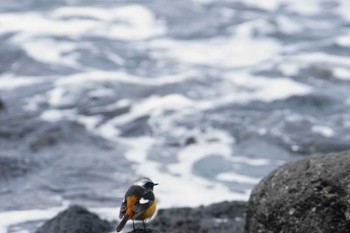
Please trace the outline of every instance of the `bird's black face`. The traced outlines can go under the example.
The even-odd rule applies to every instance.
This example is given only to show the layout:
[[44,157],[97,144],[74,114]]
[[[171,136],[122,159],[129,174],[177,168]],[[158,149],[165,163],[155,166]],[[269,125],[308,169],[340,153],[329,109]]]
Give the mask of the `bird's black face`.
[[146,182],[143,186],[144,188],[153,190],[153,187],[159,184],[151,182]]

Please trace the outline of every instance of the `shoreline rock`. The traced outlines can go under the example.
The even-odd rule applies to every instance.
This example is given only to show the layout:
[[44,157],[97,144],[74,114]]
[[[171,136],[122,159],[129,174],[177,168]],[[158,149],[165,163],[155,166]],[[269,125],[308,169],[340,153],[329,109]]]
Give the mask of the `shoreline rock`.
[[90,212],[85,208],[77,205],[74,205],[61,212],[53,218],[45,222],[35,233],[107,233],[112,230],[112,226],[109,222],[105,220],[101,220],[98,215]]
[[245,233],[270,232],[305,233],[346,233],[350,231],[350,151],[346,151],[341,153],[313,157],[282,165],[267,176],[253,189],[247,208],[247,215],[245,229]]
[[[350,233],[350,150],[339,153],[312,157],[283,165],[273,171],[260,182],[253,190],[249,202],[228,201],[195,208],[180,208],[160,209],[154,220],[147,225],[148,232],[159,233],[201,232],[240,233],[272,233],[276,232],[299,233]],[[99,218],[96,214],[90,213],[83,207],[73,206],[47,222],[35,233],[105,233],[115,229],[116,222],[108,222]],[[135,224],[138,229],[132,233],[143,232],[139,224]],[[130,226],[126,226],[125,231],[130,231]],[[99,231],[92,231],[98,228],[94,226],[98,226]]]
[[[156,218],[147,225],[148,232],[156,233],[205,232],[242,233],[244,225],[244,217],[247,203],[235,201],[231,202],[226,201],[206,206],[202,206],[195,208],[182,208],[160,209],[157,214]],[[96,214],[89,212],[86,208],[75,205],[61,212],[55,217],[45,222],[35,233],[103,233],[114,232],[116,226],[115,222],[110,222],[100,219]],[[144,230],[139,228],[139,224],[136,224],[136,231],[129,232],[137,233],[144,232]],[[128,231],[127,227],[124,231]]]
[[5,105],[4,101],[2,101],[1,97],[0,99],[0,112],[4,110],[5,110]]
[[151,222],[151,226],[162,232],[180,233],[181,232],[192,233],[203,232],[242,233],[243,231],[246,207],[246,203],[244,202],[235,201],[231,202],[226,201],[224,202],[217,203],[207,206],[202,206],[195,208],[182,208],[160,209],[155,219]]

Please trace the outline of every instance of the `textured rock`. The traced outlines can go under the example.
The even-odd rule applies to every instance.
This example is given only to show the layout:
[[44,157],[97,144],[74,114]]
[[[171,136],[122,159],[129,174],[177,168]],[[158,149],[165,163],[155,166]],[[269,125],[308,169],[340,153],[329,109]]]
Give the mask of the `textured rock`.
[[1,111],[5,109],[5,104],[0,98],[0,111]]
[[66,210],[62,212],[52,219],[48,221],[41,227],[35,233],[106,233],[112,230],[111,224],[107,221],[102,220],[95,214],[91,213],[84,208],[79,206],[72,206]]
[[162,232],[173,233],[178,233],[183,232],[190,233],[195,232],[193,233],[203,232],[240,233],[243,231],[244,221],[244,215],[246,207],[246,203],[242,202],[220,202],[222,203],[213,204],[209,206],[205,207],[204,206],[196,208],[179,208],[159,210],[155,220],[150,223],[150,226]]
[[[185,233],[200,232],[243,233],[244,217],[246,207],[246,203],[242,202],[220,202],[222,203],[213,204],[205,207],[203,206],[196,208],[179,208],[163,209],[159,210],[157,215],[153,221],[147,224],[147,233],[172,233],[187,232]],[[79,206],[73,206],[62,212],[52,219],[47,221],[36,233],[99,233],[110,232],[115,229],[116,224],[101,220],[97,215],[89,212],[84,208]],[[129,228],[129,233],[145,233],[141,223],[137,223],[135,231],[130,231],[130,225],[125,227],[126,232]]]
[[147,232],[143,229],[136,229],[127,233],[163,233],[164,232],[155,231],[157,230],[147,229]]
[[248,202],[246,223],[245,228],[245,233],[313,233],[346,233],[350,231],[350,150],[342,153],[313,157],[281,166],[261,181],[254,189]]

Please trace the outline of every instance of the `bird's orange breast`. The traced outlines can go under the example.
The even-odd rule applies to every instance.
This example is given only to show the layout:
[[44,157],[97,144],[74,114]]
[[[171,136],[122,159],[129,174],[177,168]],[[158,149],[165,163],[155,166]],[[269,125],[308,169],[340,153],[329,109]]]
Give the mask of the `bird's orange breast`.
[[143,220],[146,219],[151,218],[155,212],[156,208],[156,200],[154,200],[154,201],[150,207],[141,215],[141,217]]

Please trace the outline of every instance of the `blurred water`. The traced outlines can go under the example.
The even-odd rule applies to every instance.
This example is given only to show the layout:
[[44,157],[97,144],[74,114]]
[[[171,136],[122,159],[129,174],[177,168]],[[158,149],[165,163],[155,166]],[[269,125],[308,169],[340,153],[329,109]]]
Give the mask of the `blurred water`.
[[[277,0],[261,1],[256,0],[102,1],[18,1],[2,0],[0,6],[0,96],[8,106],[6,112],[0,112],[2,156],[25,158],[31,168],[19,177],[2,182],[0,210],[50,208],[48,212],[67,203],[77,203],[92,207],[109,207],[116,210],[127,186],[136,176],[147,176],[161,184],[156,190],[160,207],[193,206],[225,200],[247,200],[251,189],[261,178],[278,165],[312,154],[339,151],[350,148],[350,57],[350,5],[346,0],[326,1]],[[3,223],[2,227],[25,221],[26,217],[15,220],[4,212],[11,220]],[[27,220],[39,220],[44,217],[39,214]]]

